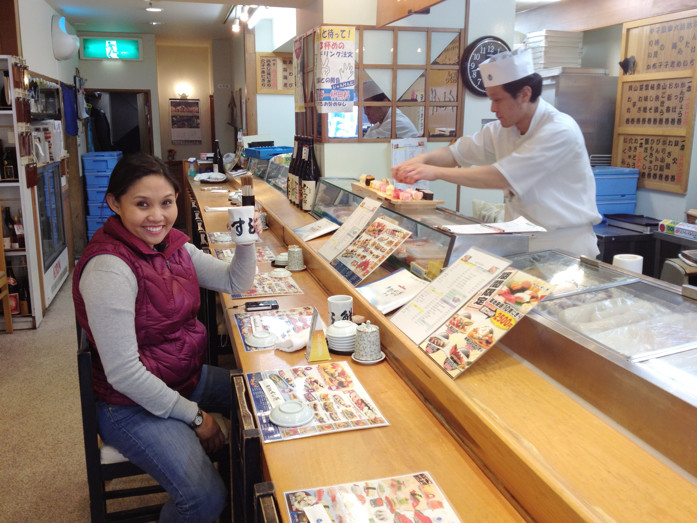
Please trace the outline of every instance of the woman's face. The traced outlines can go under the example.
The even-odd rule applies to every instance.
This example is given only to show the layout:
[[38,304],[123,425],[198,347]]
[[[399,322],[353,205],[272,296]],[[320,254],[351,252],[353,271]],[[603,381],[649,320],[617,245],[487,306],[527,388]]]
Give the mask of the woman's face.
[[162,242],[173,225],[177,217],[176,193],[171,183],[162,174],[153,174],[142,177],[137,181],[117,201],[112,194],[107,194],[107,202],[115,213],[119,215],[124,226],[130,233],[141,239],[152,248]]

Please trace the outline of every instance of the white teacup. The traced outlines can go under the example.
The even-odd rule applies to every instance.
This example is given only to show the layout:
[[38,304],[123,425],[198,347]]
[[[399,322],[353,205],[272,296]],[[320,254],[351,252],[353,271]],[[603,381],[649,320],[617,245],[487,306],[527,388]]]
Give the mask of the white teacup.
[[353,313],[353,298],[348,295],[336,295],[328,297],[328,324],[330,325],[340,320],[351,320]]
[[254,243],[259,239],[254,225],[254,220],[255,206],[241,206],[239,207],[232,207],[228,209],[230,225],[230,230],[234,242],[241,245]]

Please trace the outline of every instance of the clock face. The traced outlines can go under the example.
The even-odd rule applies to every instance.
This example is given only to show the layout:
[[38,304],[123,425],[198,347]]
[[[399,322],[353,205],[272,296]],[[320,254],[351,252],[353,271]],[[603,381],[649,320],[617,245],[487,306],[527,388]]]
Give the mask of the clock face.
[[463,80],[467,89],[474,94],[480,96],[486,96],[486,91],[479,70],[479,65],[493,55],[506,51],[510,51],[510,47],[500,38],[493,36],[487,36],[478,39],[469,44],[464,51],[460,61],[460,69]]

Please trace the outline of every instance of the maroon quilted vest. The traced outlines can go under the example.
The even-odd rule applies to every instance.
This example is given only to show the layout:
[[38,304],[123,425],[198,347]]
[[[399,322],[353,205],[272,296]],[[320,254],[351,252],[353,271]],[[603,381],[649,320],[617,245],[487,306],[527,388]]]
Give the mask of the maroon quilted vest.
[[[92,257],[102,254],[115,255],[128,264],[136,276],[138,289],[135,306],[135,324],[140,359],[148,371],[161,379],[171,388],[187,396],[193,391],[199,380],[204,359],[207,336],[205,326],[196,319],[200,304],[200,292],[195,270],[190,257],[184,246],[188,239],[185,234],[175,229],[170,230],[163,243],[166,247],[163,252],[154,251],[144,242],[127,231],[117,216],[112,216],[94,235],[81,256],[74,272],[73,285],[73,295],[77,320],[86,333],[91,347],[95,347],[94,339],[89,328],[84,302],[79,291],[79,280],[84,266]],[[129,398],[117,391],[107,382],[98,352],[93,350],[93,375],[94,389],[98,399],[112,404],[129,405],[135,404]]]

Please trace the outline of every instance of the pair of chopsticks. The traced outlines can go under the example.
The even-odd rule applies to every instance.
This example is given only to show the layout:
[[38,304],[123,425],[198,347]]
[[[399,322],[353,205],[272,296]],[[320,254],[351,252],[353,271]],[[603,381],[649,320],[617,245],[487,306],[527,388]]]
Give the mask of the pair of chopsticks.
[[242,205],[254,205],[255,203],[254,191],[253,180],[253,175],[249,174],[240,176],[241,188]]

